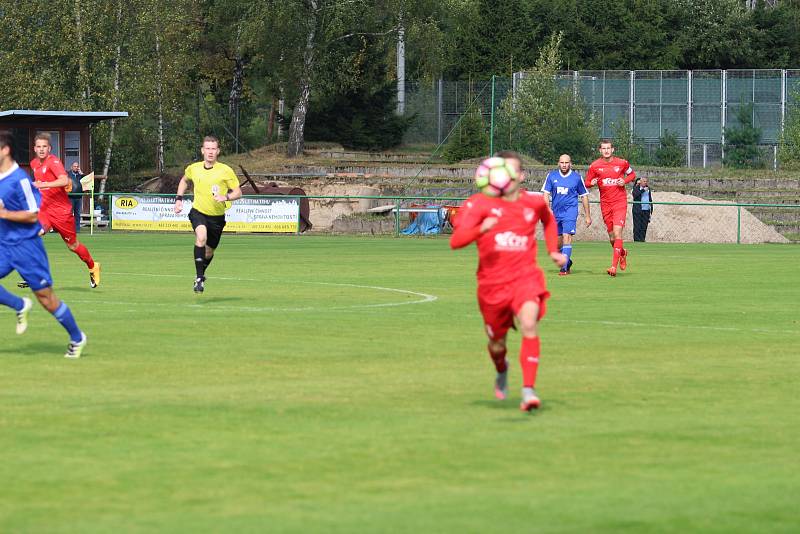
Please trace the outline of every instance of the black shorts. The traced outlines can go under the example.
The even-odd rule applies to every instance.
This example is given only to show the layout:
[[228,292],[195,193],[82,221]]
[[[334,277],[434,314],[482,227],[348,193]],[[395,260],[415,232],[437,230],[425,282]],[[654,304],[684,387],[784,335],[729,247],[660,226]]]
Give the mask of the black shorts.
[[199,226],[205,226],[207,230],[207,246],[213,249],[218,248],[222,233],[226,223],[224,215],[215,216],[203,214],[192,207],[188,215],[190,221],[194,230]]

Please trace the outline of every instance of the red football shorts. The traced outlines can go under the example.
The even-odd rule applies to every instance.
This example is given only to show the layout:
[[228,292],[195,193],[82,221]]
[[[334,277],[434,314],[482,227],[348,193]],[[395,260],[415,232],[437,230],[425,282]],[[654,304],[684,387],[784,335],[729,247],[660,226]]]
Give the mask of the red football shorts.
[[623,204],[616,203],[608,205],[610,204],[601,203],[601,208],[602,216],[607,228],[608,233],[613,231],[613,226],[617,226],[624,227],[627,213],[627,203]]
[[546,300],[550,295],[546,288],[543,272],[538,268],[536,274],[507,284],[497,285],[479,285],[477,290],[479,307],[483,317],[487,335],[493,340],[499,340],[504,338],[510,328],[514,326],[514,318],[519,312],[524,303],[530,301],[535,302],[539,305],[538,320],[542,319],[546,312]]
[[77,236],[75,230],[75,221],[70,207],[68,211],[57,209],[40,210],[38,216],[39,221],[45,233],[49,232],[52,229],[56,231],[67,245],[73,245],[77,240]]

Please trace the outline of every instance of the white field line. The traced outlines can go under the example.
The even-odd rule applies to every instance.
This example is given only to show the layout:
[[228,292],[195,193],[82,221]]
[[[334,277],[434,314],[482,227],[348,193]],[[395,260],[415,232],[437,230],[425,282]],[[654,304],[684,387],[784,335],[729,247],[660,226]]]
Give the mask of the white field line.
[[698,325],[683,325],[659,323],[654,322],[644,323],[624,321],[588,320],[552,319],[545,318],[544,321],[551,322],[569,323],[578,324],[593,324],[607,326],[640,327],[649,327],[671,329],[735,332],[747,332],[767,334],[773,334],[778,333],[799,335],[800,330],[786,330],[774,329],[752,328],[726,327],[721,327]]
[[[396,307],[431,302],[438,300],[436,295],[396,288],[377,286],[342,283],[303,281],[296,283],[357,288],[391,292],[421,297],[417,300],[371,304],[360,304],[344,306],[336,306],[318,307],[314,306],[302,307],[270,307],[248,306],[221,306],[197,304],[157,303],[136,303],[126,302],[127,307],[141,305],[149,307],[153,306],[166,307],[187,307],[208,310],[258,312],[308,311],[342,310],[372,308]],[[128,273],[117,272],[108,274],[126,276],[165,277],[184,278],[183,276],[168,274],[138,273]],[[207,277],[212,280],[263,282],[263,279],[253,279],[234,277]],[[97,303],[97,301],[71,299],[71,301],[83,303]],[[114,301],[118,304],[122,302]]]

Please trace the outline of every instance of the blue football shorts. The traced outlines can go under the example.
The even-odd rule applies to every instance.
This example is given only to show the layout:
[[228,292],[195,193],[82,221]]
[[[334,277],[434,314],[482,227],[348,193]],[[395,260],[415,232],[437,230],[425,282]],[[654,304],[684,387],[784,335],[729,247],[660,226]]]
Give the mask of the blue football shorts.
[[33,239],[27,239],[13,245],[0,244],[0,279],[5,278],[12,270],[16,270],[34,292],[52,286],[52,279],[49,269],[48,258],[41,238],[37,237]]
[[568,234],[575,235],[577,227],[577,218],[573,218],[569,219],[565,218],[566,219],[557,219],[558,235]]

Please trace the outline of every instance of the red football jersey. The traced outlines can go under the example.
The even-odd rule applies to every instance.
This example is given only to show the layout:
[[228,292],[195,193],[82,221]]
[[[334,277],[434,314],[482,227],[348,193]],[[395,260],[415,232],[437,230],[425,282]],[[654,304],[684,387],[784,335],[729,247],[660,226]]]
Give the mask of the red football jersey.
[[[536,238],[536,227],[539,220],[543,223],[547,248],[549,252],[557,252],[557,224],[542,194],[525,191],[521,191],[520,197],[515,201],[508,201],[498,197],[490,197],[480,193],[472,195],[459,210],[455,230],[451,238],[451,247],[455,249],[476,241],[479,254],[479,262],[477,274],[479,285],[503,284],[522,278],[533,276],[538,269],[536,258],[537,247]],[[480,235],[480,226],[486,217],[498,217],[497,225]]]
[[[51,154],[42,162],[36,157],[30,162],[30,166],[33,171],[35,181],[50,182],[55,181],[59,176],[68,175],[63,165],[55,155]],[[54,208],[67,208],[71,211],[71,204],[66,191],[62,186],[55,188],[45,188],[40,190],[42,201],[41,210],[47,210]]]
[[597,179],[597,185],[599,189],[601,202],[612,204],[627,204],[627,193],[624,185],[617,185],[617,179],[623,178],[626,184],[634,180],[636,176],[628,161],[613,156],[610,161],[606,162],[603,158],[596,159],[590,166],[585,177],[585,184],[587,188],[591,187],[592,180]]

